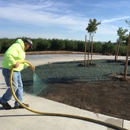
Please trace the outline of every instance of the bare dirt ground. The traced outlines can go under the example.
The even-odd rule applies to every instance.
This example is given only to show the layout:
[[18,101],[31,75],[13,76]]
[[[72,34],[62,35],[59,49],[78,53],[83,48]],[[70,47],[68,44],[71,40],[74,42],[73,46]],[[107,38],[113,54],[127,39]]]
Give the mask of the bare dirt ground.
[[50,92],[49,90],[46,94],[42,90],[40,93],[38,96],[39,96],[55,101],[66,104],[72,106],[82,109],[90,111],[95,113],[99,113],[123,119],[130,120],[130,78],[129,80],[125,80],[121,78],[117,78],[117,79],[106,80],[93,82],[84,81],[70,82],[72,81],[57,82],[53,82],[48,84],[49,87],[52,88]]
[[62,103],[72,106],[82,109],[94,112],[95,113],[99,113],[115,117],[123,119],[130,120],[130,81],[128,80],[121,80],[116,79],[118,80],[101,81],[97,82],[66,82],[49,84],[50,87],[53,87],[53,91],[48,92],[48,93],[43,95],[42,91],[40,95],[41,96],[48,99]]

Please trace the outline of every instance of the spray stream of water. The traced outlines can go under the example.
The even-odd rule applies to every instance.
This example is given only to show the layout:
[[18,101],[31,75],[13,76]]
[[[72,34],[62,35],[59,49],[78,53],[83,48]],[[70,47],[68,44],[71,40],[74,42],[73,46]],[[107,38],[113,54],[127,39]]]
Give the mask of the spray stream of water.
[[37,75],[34,71],[33,76],[33,92],[36,96],[38,94],[43,90],[47,88],[47,87]]

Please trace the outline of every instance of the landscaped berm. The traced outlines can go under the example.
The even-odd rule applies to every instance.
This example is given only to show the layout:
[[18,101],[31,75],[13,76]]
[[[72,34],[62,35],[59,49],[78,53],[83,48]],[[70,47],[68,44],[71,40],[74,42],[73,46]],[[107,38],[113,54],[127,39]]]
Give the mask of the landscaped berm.
[[[38,96],[62,103],[82,109],[111,116],[128,120],[130,120],[130,83],[129,76],[130,72],[130,68],[128,65],[127,79],[124,79],[124,68],[125,64],[124,61],[117,61],[117,62],[110,60],[95,60],[93,61],[94,65],[92,67],[91,65],[84,67],[83,65],[83,61],[63,62],[49,64],[38,66],[36,67],[35,76],[35,77],[31,75],[33,75],[31,71],[29,70],[24,70],[22,71],[22,75],[24,83],[24,91],[28,93],[34,94]],[[35,80],[37,79],[35,78],[39,79],[41,80]]]

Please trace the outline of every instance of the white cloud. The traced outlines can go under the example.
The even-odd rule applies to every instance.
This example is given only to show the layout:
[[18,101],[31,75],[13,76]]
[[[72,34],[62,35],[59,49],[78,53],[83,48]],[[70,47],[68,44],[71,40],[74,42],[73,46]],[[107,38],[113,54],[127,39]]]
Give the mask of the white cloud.
[[[72,13],[67,14],[71,11],[65,11],[68,12],[63,14],[57,13],[55,13],[55,11],[59,12],[62,11],[58,9],[58,8],[61,4],[64,9],[64,5],[66,8],[67,6],[68,5],[60,3],[56,4],[55,4],[52,2],[46,2],[42,5],[32,5],[23,3],[19,5],[17,4],[10,4],[10,6],[6,7],[0,7],[0,17],[3,18],[10,20],[13,22],[22,23],[32,24],[34,25],[43,26],[57,25],[63,26],[63,27],[75,30],[81,30],[87,22],[87,19],[80,17],[79,14],[75,15]],[[56,6],[57,4],[57,8]],[[51,9],[51,13],[50,11]]]
[[122,17],[117,18],[107,19],[103,20],[102,23],[108,23],[117,21],[125,19],[123,20],[125,20],[129,18],[130,18],[130,16],[124,16]]
[[[70,33],[70,36],[75,34],[76,36],[76,32],[81,34],[83,35],[88,32],[85,30],[88,24],[90,18],[97,16],[95,18],[99,20],[97,21],[101,21],[101,25],[98,26],[98,29],[96,35],[100,34],[101,35],[112,35],[116,36],[116,32],[118,28],[118,25],[114,24],[116,23],[130,18],[130,16],[129,15],[119,14],[115,16],[109,14],[109,18],[103,14],[102,16],[95,12],[94,8],[91,12],[93,11],[94,16],[91,17],[89,16],[90,10],[81,13],[80,11],[72,9],[73,5],[69,2],[65,1],[66,2],[62,2],[59,0],[35,0],[29,1],[31,0],[25,0],[21,1],[11,0],[12,2],[5,3],[5,0],[3,4],[0,0],[0,22],[2,23],[5,19],[10,23],[15,23],[19,26],[22,25],[30,27],[31,26],[35,26],[32,28],[44,28],[42,29],[49,28],[47,29],[50,30],[50,38],[51,36],[60,37],[67,37],[65,36],[64,36],[66,32]],[[98,11],[102,8],[106,8],[107,7],[116,8],[116,6],[117,2],[108,2],[104,4],[104,2],[102,3],[97,1],[95,5],[95,8],[96,6]],[[47,34],[39,33],[35,32],[35,34],[31,32],[27,32],[26,31],[26,35],[32,36],[31,35],[36,37],[37,34],[37,36],[41,36],[43,35],[47,37],[49,36],[49,31],[48,32]],[[58,33],[52,33],[51,28],[54,28],[53,27],[58,30],[60,30],[61,29],[62,34]],[[90,0],[88,4],[87,2],[87,6],[91,7],[94,6],[94,4],[90,6],[91,3]],[[125,3],[118,2],[118,5],[123,5],[127,3],[123,2]],[[21,35],[25,34],[24,32],[19,33],[17,32],[18,35]],[[15,29],[14,33],[12,31],[12,35],[16,35],[15,34],[15,31],[18,29]],[[64,31],[65,28],[65,33],[63,33]],[[101,12],[101,14],[103,13],[105,12]],[[81,10],[83,9],[78,9]]]
[[119,7],[117,8],[122,7],[130,7],[129,2],[128,0],[124,1],[126,0],[120,1],[121,0],[113,1],[104,1],[104,0],[99,2],[97,1],[98,2],[93,4],[92,2],[91,6],[94,6],[100,8],[108,8]]

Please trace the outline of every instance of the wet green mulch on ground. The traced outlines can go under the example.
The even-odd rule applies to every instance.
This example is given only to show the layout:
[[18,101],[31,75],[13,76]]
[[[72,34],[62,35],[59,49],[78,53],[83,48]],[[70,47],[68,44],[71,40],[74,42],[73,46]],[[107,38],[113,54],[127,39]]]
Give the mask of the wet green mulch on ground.
[[[116,73],[123,74],[124,72],[124,68],[125,64],[124,61],[121,61],[115,62],[111,60],[94,60],[93,63],[94,65],[91,66],[91,65],[85,67],[83,64],[85,63],[82,61],[65,62],[61,62],[53,63],[37,66],[36,69],[35,73],[37,74],[39,78],[43,80],[45,83],[54,82],[59,82],[68,80],[75,81],[86,81],[90,82],[104,80],[109,80],[111,79],[111,75],[112,73]],[[23,81],[28,81],[32,80],[32,75],[33,75],[31,71],[27,69],[22,71]],[[130,70],[128,66],[128,73],[130,73]]]
[[[60,62],[42,65],[36,67],[36,70],[34,75],[33,72],[28,69],[26,69],[22,71],[22,75],[24,86],[24,91],[28,93],[43,97],[44,98],[48,99],[62,103],[82,109],[111,116],[118,117],[118,118],[130,120],[130,84],[130,78],[129,80],[125,80],[122,78],[118,78],[114,76],[116,75],[124,77],[123,76],[124,72],[125,62],[124,61],[120,61],[116,62],[112,60],[94,60],[92,65],[86,66],[82,65],[85,63],[82,61],[64,62]],[[128,74],[130,74],[130,68],[128,65]]]

